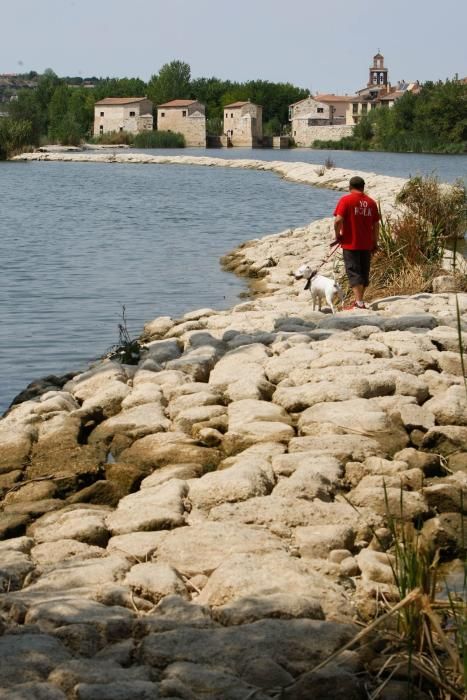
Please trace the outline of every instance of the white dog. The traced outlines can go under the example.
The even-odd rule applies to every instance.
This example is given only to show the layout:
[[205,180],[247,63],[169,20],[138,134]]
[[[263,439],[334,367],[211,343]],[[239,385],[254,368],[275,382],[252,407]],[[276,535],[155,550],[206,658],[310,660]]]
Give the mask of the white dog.
[[299,267],[294,274],[296,279],[303,278],[309,280],[309,284],[314,310],[318,301],[318,310],[321,310],[322,301],[325,300],[330,308],[333,314],[335,313],[335,308],[333,304],[333,298],[337,295],[342,305],[344,296],[341,286],[333,279],[318,274],[314,274],[312,269],[309,265],[305,264]]

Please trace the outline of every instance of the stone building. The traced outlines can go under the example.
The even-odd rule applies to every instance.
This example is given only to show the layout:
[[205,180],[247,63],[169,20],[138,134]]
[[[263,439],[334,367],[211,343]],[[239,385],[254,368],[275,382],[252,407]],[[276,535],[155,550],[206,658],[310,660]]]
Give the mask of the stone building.
[[353,95],[338,95],[327,93],[319,93],[314,96],[315,100],[328,106],[330,111],[329,115],[330,123],[331,125],[346,124],[346,115],[348,106],[352,101],[355,96]]
[[138,133],[144,131],[151,131],[153,128],[153,105],[151,101],[145,97],[128,97],[124,98],[107,97],[95,103],[94,112],[94,126],[93,133],[95,137],[105,133],[116,132],[123,132]]
[[328,105],[318,102],[310,95],[310,96],[289,106],[289,120],[291,123],[291,134],[297,146],[311,146],[311,127],[329,125],[330,121],[330,109]]
[[205,106],[198,101],[185,99],[176,99],[163,104],[159,105],[157,109],[157,129],[160,131],[170,131],[180,133],[184,136],[186,146],[191,147],[206,148],[206,127]]
[[229,146],[253,148],[262,145],[262,106],[249,102],[244,102],[240,101],[224,106],[224,139]]

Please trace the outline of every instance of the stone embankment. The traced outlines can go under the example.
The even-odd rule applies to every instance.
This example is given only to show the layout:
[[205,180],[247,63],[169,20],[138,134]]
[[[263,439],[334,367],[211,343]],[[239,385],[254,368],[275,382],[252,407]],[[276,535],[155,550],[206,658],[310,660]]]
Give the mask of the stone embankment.
[[[162,316],[145,325],[143,356],[136,367],[105,360],[73,378],[36,382],[35,394],[12,409],[0,422],[0,484],[4,491],[0,519],[0,575],[4,591],[0,598],[0,676],[6,689],[0,697],[21,699],[138,700],[161,697],[174,699],[365,698],[368,667],[378,671],[378,657],[367,647],[347,650],[314,674],[312,669],[351,639],[359,629],[355,622],[371,620],[382,599],[396,601],[387,513],[417,525],[424,541],[438,547],[443,560],[463,557],[462,525],[467,497],[467,407],[453,294],[426,294],[375,301],[371,309],[331,314],[311,310],[309,294],[290,272],[306,259],[315,264],[322,258],[330,222],[322,222],[245,244],[224,259],[226,267],[259,280],[261,294],[224,312],[201,308],[178,319]],[[406,697],[398,681],[389,681],[386,698]],[[467,294],[459,294],[458,301],[464,327],[467,320]]]

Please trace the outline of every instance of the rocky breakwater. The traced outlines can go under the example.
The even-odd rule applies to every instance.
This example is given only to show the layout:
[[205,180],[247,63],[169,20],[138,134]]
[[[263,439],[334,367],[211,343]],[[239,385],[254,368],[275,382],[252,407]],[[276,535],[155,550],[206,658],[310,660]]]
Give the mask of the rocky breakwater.
[[[458,335],[455,296],[447,293],[380,300],[369,310],[331,314],[311,311],[309,295],[290,273],[304,259],[319,261],[330,222],[323,222],[246,244],[225,258],[226,265],[260,280],[262,294],[225,312],[202,308],[177,319],[162,316],[144,326],[144,352],[137,367],[104,360],[61,386],[38,385],[37,395],[15,406],[0,422],[0,484],[3,490],[0,518],[0,631],[0,673],[6,698],[139,699],[163,697],[176,699],[365,698],[374,651],[352,646],[315,673],[311,670],[354,637],[359,628],[355,623],[372,619],[380,599],[398,600],[391,567],[388,514],[415,523],[425,541],[437,545],[444,560],[463,556],[467,485],[467,405]],[[389,680],[386,697],[406,697],[398,683]],[[457,296],[463,325],[467,323],[467,294]]]

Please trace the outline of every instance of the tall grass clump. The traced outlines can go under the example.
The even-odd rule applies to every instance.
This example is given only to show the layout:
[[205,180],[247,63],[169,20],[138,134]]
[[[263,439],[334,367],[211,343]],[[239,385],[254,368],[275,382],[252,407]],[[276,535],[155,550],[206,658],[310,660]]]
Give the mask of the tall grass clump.
[[132,133],[124,131],[112,131],[96,136],[91,139],[91,143],[97,144],[108,145],[133,145],[134,136]]
[[459,515],[461,535],[456,552],[463,557],[463,579],[459,590],[450,590],[447,580],[440,573],[440,561],[444,553],[425,538],[417,527],[405,517],[402,488],[397,517],[392,514],[385,485],[386,520],[389,538],[382,541],[376,529],[369,525],[379,550],[387,553],[399,602],[392,604],[382,595],[375,619],[366,623],[356,636],[312,669],[311,673],[316,672],[337,658],[346,650],[365,642],[377,641],[379,655],[375,666],[372,687],[367,687],[368,700],[393,697],[384,692],[387,685],[393,678],[405,681],[405,694],[397,693],[397,699],[417,700],[424,697],[433,700],[465,700],[467,689],[467,563],[465,559],[467,544],[463,527],[464,504],[461,489]]
[[137,148],[185,148],[185,139],[183,135],[177,132],[163,131],[145,131],[135,135],[133,141],[133,146]]
[[[407,697],[412,699],[416,687],[429,693],[429,697],[447,700],[464,698],[467,687],[467,567],[464,557],[464,574],[462,590],[458,592],[450,591],[446,583],[439,574],[440,551],[424,539],[413,523],[390,515],[386,489],[387,524],[392,536],[393,573],[400,600],[407,602],[398,609],[394,630],[388,632],[385,654],[390,658],[384,672],[397,674],[399,668],[403,668],[408,679]],[[462,536],[461,550],[465,558],[465,540]],[[401,512],[403,515],[403,493],[401,489]],[[462,496],[459,517],[462,526]]]
[[[466,225],[466,190],[463,181],[458,181],[451,185],[441,185],[435,176],[423,177],[417,176],[408,181],[396,198],[397,212],[385,219],[381,218],[378,250],[373,257],[371,286],[368,295],[373,297],[386,295],[409,294],[430,290],[433,278],[440,274],[447,274],[443,268],[443,260],[447,246],[463,235]],[[459,290],[467,289],[467,276],[460,271],[452,270]]]

